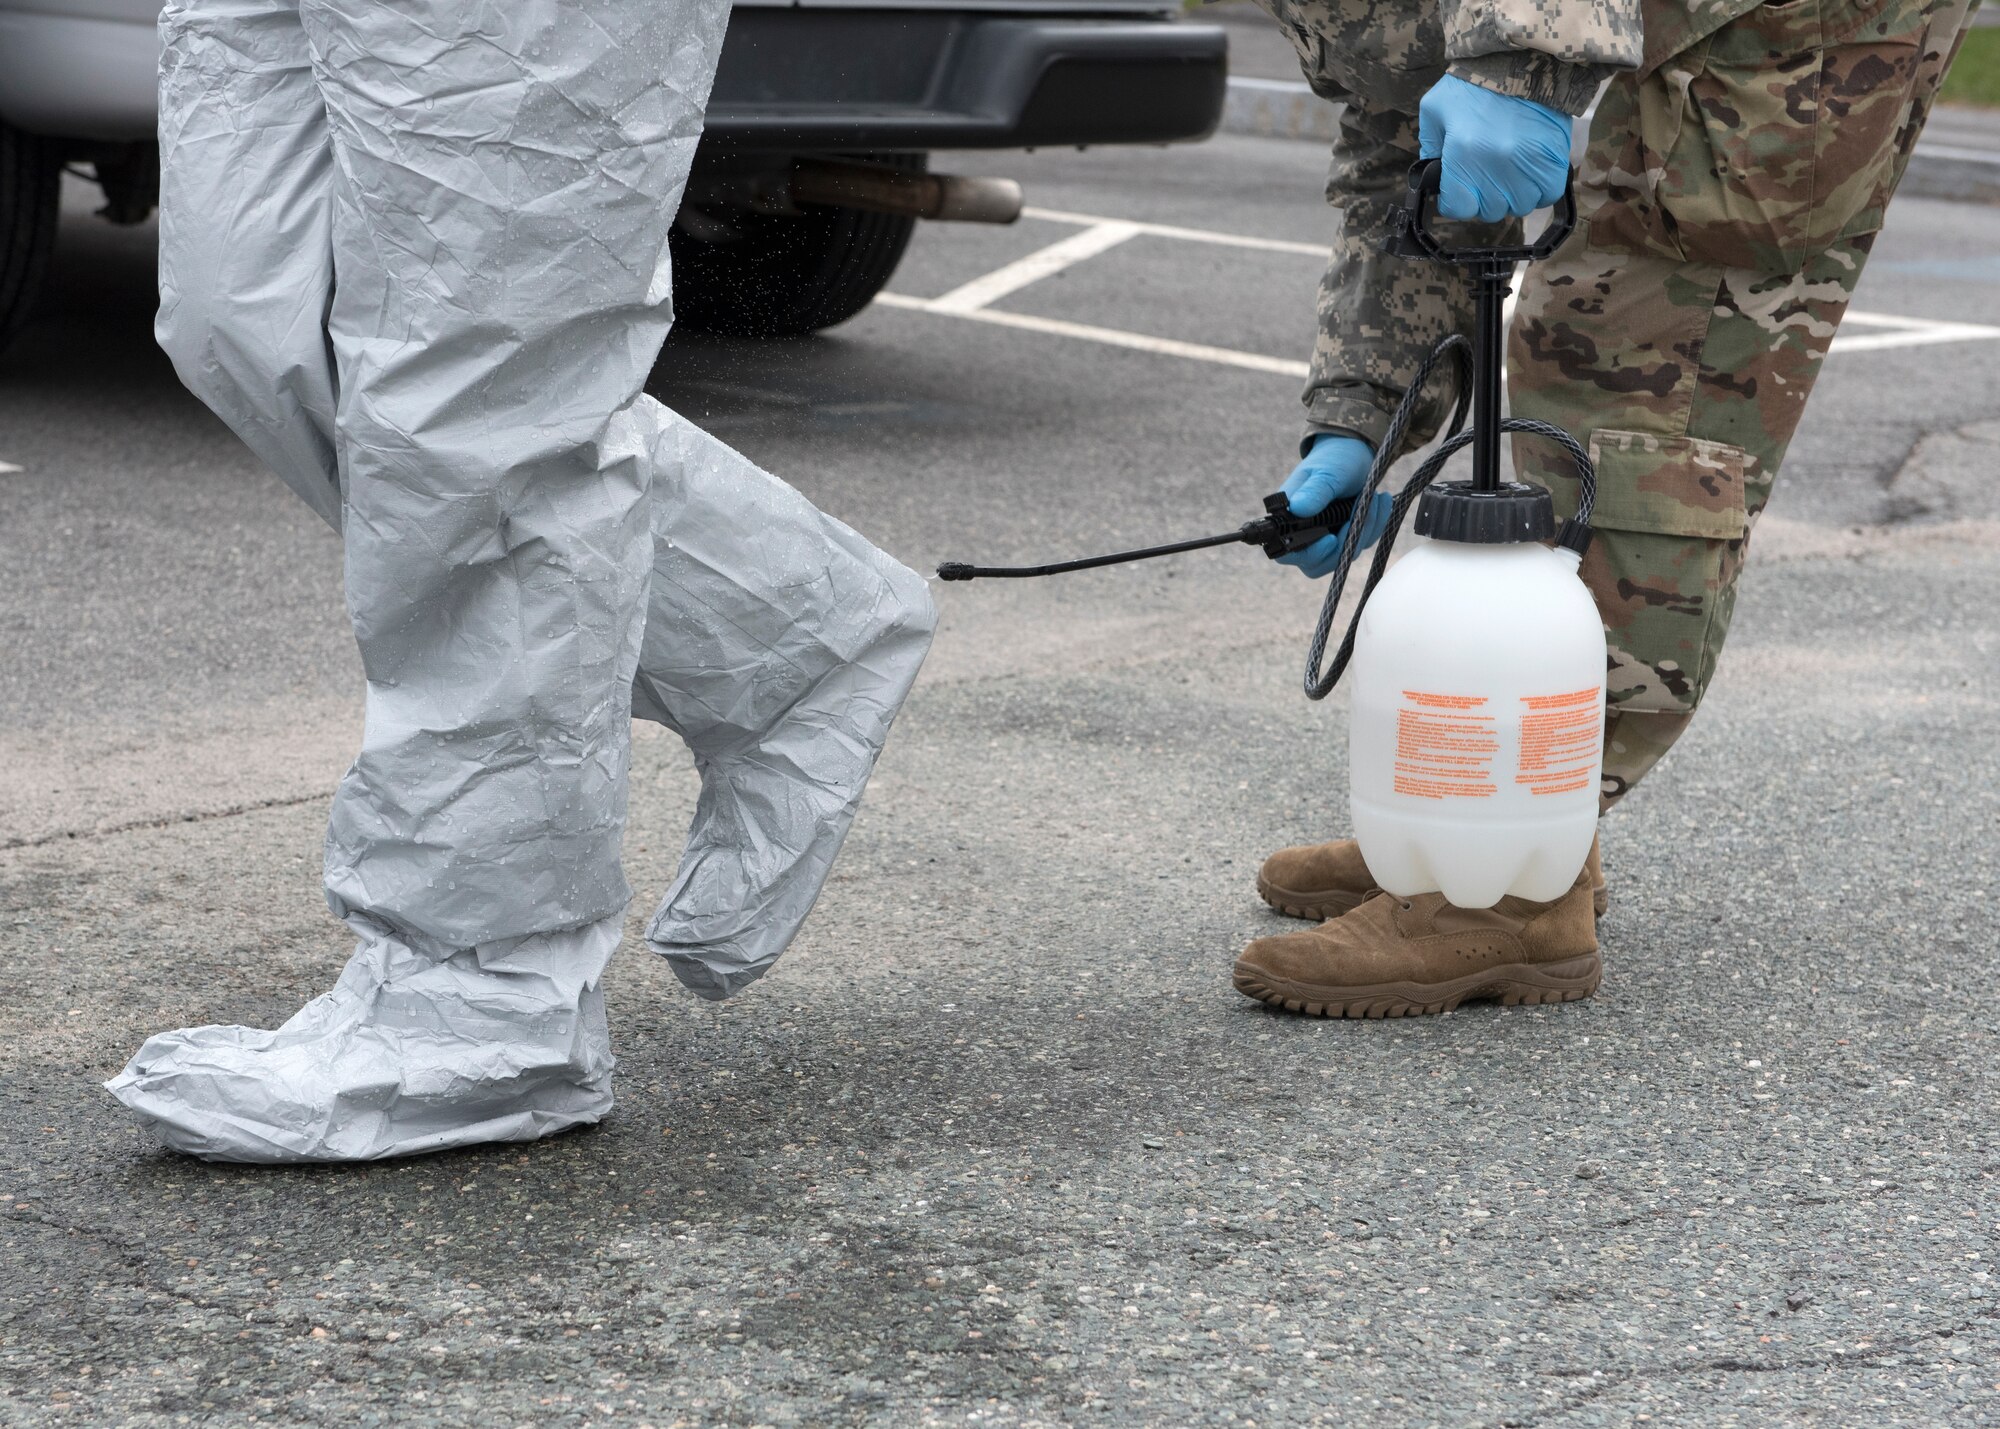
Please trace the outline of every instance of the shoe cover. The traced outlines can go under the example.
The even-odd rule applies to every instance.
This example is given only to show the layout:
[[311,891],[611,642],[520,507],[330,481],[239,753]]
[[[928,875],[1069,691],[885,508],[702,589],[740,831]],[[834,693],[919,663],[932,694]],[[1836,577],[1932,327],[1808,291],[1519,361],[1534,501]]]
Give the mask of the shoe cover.
[[887,733],[927,653],[937,617],[925,581],[734,451],[655,403],[653,514],[655,541],[649,617],[634,687],[634,712],[675,727],[697,757],[703,787],[677,877],[648,927],[648,943],[667,957],[682,983],[705,998],[724,999],[762,975],[785,949],[812,908],[851,822]]
[[531,1141],[601,1119],[611,1110],[611,1053],[601,987],[602,970],[621,938],[621,920],[613,918],[591,927],[429,956],[386,934],[364,937],[333,991],[308,1004],[276,1031],[226,1026],[198,1027],[152,1037],[106,1087],[173,1150],[214,1161],[269,1163],[378,1160],[485,1143]]

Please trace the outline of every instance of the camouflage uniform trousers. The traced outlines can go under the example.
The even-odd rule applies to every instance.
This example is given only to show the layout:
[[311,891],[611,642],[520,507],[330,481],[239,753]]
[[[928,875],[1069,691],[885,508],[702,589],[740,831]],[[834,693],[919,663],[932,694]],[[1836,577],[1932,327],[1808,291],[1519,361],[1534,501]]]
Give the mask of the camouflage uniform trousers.
[[[1610,650],[1603,807],[1619,801],[1683,733],[1715,672],[1749,538],[1975,0],[1793,0],[1780,4],[1647,0],[1644,67],[1613,76],[1598,105],[1579,179],[1580,231],[1551,260],[1529,267],[1508,347],[1510,402],[1514,413],[1558,423],[1589,443],[1598,462],[1597,534],[1582,571],[1604,618]],[[1378,444],[1417,360],[1448,331],[1471,332],[1471,295],[1456,272],[1381,255],[1380,243],[1416,152],[1416,105],[1443,71],[1442,36],[1428,0],[1263,0],[1292,40],[1315,91],[1345,105],[1326,194],[1343,217],[1319,300],[1319,328],[1305,400],[1308,431],[1347,430]],[[1564,515],[1575,508],[1576,488],[1560,457],[1523,438],[1514,450],[1519,474],[1552,487]],[[1433,434],[1450,397],[1444,392],[1422,405],[1412,444]]]
[[[1688,48],[1613,79],[1599,101],[1580,178],[1581,231],[1549,261],[1529,268],[1511,333],[1508,360],[1511,410],[1561,425],[1589,443],[1599,468],[1594,540],[1581,570],[1606,624],[1610,656],[1603,807],[1618,802],[1686,730],[1712,677],[1729,628],[1747,545],[1902,174],[1977,0],[1795,0],[1753,9]],[[1560,514],[1573,512],[1577,485],[1560,456],[1529,437],[1516,439],[1516,470],[1554,489]]]

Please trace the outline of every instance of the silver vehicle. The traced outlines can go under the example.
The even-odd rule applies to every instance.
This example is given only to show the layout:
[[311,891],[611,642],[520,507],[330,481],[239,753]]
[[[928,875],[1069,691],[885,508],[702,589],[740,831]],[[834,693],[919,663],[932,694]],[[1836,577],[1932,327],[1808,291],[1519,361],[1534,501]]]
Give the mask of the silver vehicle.
[[[830,327],[861,311],[890,278],[919,217],[1010,217],[1004,191],[927,174],[930,150],[1189,141],[1206,137],[1220,118],[1226,79],[1226,42],[1220,26],[1179,23],[1174,0],[738,0],[719,67],[696,171],[673,233],[679,322],[695,328],[766,337]],[[31,308],[56,239],[58,181],[64,168],[90,176],[104,189],[103,219],[129,224],[145,221],[157,201],[155,0],[0,0],[0,345],[13,335]]]

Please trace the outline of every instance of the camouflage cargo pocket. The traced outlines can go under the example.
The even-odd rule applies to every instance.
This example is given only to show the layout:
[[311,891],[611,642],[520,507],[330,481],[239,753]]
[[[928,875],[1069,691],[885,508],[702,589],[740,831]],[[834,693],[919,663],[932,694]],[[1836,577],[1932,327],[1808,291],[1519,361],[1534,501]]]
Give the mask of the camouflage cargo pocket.
[[1744,477],[1749,460],[1743,449],[1711,441],[1599,429],[1589,443],[1599,479],[1592,523],[1596,533],[1581,572],[1603,615],[1609,648],[1608,699],[1613,709],[1658,713],[1687,713],[1695,709],[1710,680],[1728,627],[1748,529]]
[[1835,241],[1879,229],[1896,170],[1898,141],[1916,95],[1929,10],[1938,0],[1789,0],[1757,6],[1638,81],[1623,103],[1634,112],[1617,166],[1635,183],[1630,212],[1604,229],[1663,256],[1764,272],[1794,272]]
[[1768,272],[1794,272],[1837,240],[1879,229],[1893,181],[1898,135],[1911,111],[1927,23],[1926,6],[1913,0],[1792,0],[1762,6],[1713,34],[1688,88],[1689,118],[1663,177],[1661,198],[1689,258]]

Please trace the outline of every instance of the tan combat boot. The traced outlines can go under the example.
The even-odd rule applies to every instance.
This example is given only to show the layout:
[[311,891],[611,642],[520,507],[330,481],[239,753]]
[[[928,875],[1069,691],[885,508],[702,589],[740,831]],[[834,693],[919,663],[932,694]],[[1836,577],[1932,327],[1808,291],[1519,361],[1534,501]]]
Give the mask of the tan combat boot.
[[1396,1017],[1450,1011],[1466,1000],[1495,999],[1507,1005],[1576,1001],[1597,991],[1602,973],[1593,919],[1590,875],[1586,870],[1562,899],[1540,904],[1509,896],[1489,910],[1456,909],[1436,893],[1405,899],[1379,892],[1353,910],[1311,929],[1252,941],[1234,964],[1234,986],[1246,995],[1291,1011],[1327,1017]]
[[[1379,891],[1353,839],[1317,845],[1287,848],[1274,853],[1264,863],[1257,877],[1258,894],[1275,910],[1289,916],[1316,921],[1341,917]],[[1602,918],[1608,909],[1608,895],[1597,842],[1594,838],[1585,866],[1592,883],[1594,916]]]

